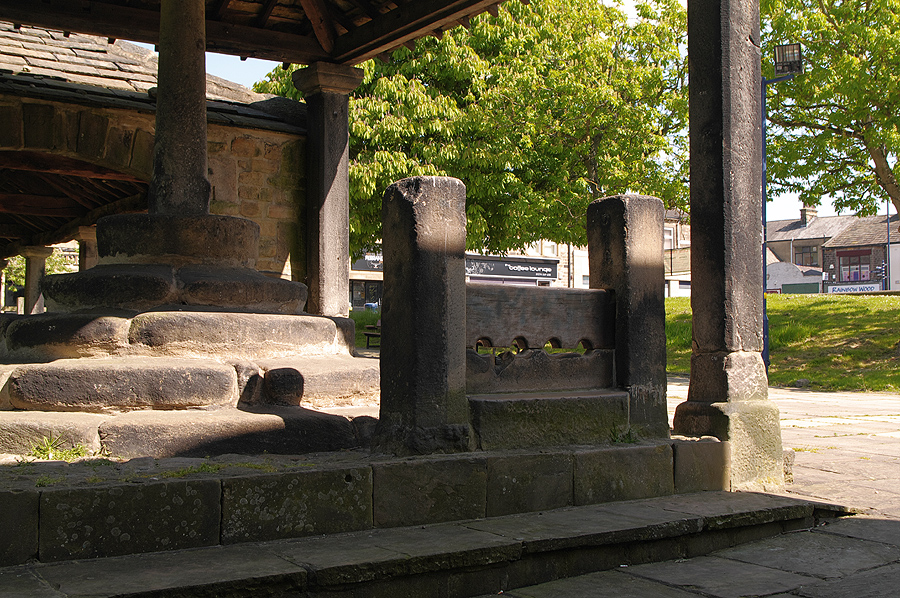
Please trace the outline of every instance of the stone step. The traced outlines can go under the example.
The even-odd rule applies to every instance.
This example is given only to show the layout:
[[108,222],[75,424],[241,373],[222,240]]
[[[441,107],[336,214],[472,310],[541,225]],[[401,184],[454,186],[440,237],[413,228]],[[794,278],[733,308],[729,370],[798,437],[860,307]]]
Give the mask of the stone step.
[[296,539],[54,563],[36,563],[0,569],[0,595],[33,597],[219,597],[298,596],[340,598],[385,598],[436,596],[455,598],[490,595],[557,579],[630,565],[702,555],[734,545],[816,525],[819,520],[847,513],[842,507],[781,496],[750,493],[706,492],[446,523],[340,533]]

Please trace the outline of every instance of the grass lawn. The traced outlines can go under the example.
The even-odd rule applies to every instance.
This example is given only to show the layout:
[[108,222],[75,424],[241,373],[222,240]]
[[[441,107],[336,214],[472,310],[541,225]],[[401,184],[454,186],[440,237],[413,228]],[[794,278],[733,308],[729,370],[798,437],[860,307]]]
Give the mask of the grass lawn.
[[366,338],[363,333],[365,330],[366,325],[375,325],[381,317],[381,310],[372,311],[361,309],[355,309],[350,312],[350,318],[354,320],[355,324],[355,346],[365,348],[366,346]]
[[[811,388],[823,390],[860,390],[900,392],[900,296],[818,295],[767,295],[770,332],[770,354],[769,383],[775,386],[789,386],[799,379],[809,379]],[[674,374],[688,374],[690,367],[691,343],[691,314],[689,298],[671,298],[666,300],[667,372]]]

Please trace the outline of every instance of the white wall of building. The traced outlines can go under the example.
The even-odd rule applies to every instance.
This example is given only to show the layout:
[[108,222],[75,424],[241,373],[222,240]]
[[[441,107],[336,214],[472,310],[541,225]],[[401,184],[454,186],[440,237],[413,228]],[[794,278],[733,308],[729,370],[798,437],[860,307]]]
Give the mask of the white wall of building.
[[890,290],[900,290],[900,245],[892,244],[890,247]]

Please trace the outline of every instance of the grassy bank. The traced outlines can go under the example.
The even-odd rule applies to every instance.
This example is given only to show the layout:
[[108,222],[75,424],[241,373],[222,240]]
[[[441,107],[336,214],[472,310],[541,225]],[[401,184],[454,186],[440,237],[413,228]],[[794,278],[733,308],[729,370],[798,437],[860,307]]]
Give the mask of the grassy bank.
[[363,333],[368,325],[375,325],[381,317],[381,310],[374,311],[366,310],[359,308],[351,311],[349,316],[354,320],[356,329],[355,343],[356,347],[366,348],[366,339]]
[[[810,295],[769,295],[767,299],[770,328],[770,356],[769,381],[772,386],[789,386],[799,379],[809,380],[811,388],[825,390],[863,390],[900,392],[900,296]],[[691,314],[689,298],[666,299],[667,371],[674,374],[689,373],[691,348]]]

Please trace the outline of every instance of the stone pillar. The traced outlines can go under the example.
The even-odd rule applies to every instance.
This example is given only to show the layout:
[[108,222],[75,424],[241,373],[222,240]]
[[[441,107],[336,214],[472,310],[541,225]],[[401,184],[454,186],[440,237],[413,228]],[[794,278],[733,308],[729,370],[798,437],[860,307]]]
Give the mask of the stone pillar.
[[308,130],[307,134],[306,281],[308,288],[307,312],[315,314],[346,316],[349,312],[349,127],[348,117],[349,95],[362,81],[363,71],[352,67],[327,63],[315,63],[306,68],[295,71],[293,78],[294,86],[303,93],[307,106]]
[[24,310],[25,315],[44,313],[44,301],[41,291],[41,282],[45,275],[46,258],[52,254],[53,248],[38,246],[30,246],[22,248],[21,255],[26,259],[25,276],[25,287]]
[[79,242],[79,271],[84,271],[97,265],[99,259],[96,228],[92,226],[83,226],[78,228],[78,231],[73,238]]
[[625,195],[603,198],[590,203],[587,213],[590,288],[612,290],[615,294],[616,317],[615,344],[616,386],[629,390],[629,424],[643,436],[668,437],[669,431],[666,402],[664,272],[662,247],[664,212],[662,201],[654,197]]
[[160,10],[159,57],[157,105],[153,173],[148,192],[148,209],[151,214],[169,214],[179,216],[208,214],[209,208],[210,184],[207,177],[207,128],[205,51],[205,0],[162,0]]
[[673,431],[688,436],[712,435],[730,442],[732,489],[778,487],[784,483],[778,408],[767,398],[767,378],[762,356],[762,292],[761,162],[759,13],[758,0],[689,0],[688,9],[691,180],[693,353],[688,401],[677,407]]
[[382,311],[380,419],[377,444],[381,449],[397,453],[425,453],[469,450],[471,438],[465,389],[465,326],[466,314],[465,259],[466,222],[465,211],[465,186],[457,179],[442,177],[413,177],[395,183],[388,188],[383,199],[382,217],[383,221],[384,291]]

